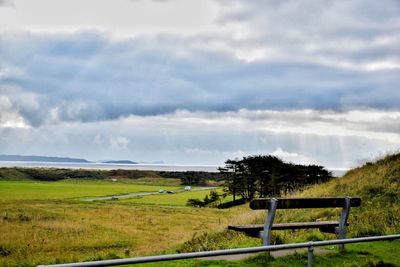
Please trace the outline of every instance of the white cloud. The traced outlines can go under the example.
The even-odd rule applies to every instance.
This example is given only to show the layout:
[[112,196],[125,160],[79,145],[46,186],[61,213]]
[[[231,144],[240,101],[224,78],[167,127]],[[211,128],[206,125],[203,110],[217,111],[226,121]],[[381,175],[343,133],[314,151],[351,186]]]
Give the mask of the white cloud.
[[127,149],[128,145],[129,145],[130,141],[128,138],[121,136],[110,136],[109,138],[110,148],[119,151],[117,150]]
[[13,107],[13,105],[10,99],[6,96],[0,94],[0,128],[25,128],[29,127],[29,126],[24,119]]
[[231,46],[235,48],[236,56],[247,61],[258,60],[282,60],[312,62],[328,66],[363,71],[399,70],[400,66],[399,50],[400,8],[396,1],[385,1],[364,3],[364,1],[332,1],[328,3],[317,1],[251,1],[240,0],[236,1],[220,1],[221,11],[218,21],[230,35]]
[[301,155],[297,153],[285,151],[280,147],[277,147],[276,150],[271,153],[270,154],[282,159],[283,160],[287,162],[291,162],[297,164],[304,164],[306,165],[311,164],[316,161],[314,160],[316,159],[311,159],[305,156]]
[[93,145],[98,146],[103,145],[105,142],[104,138],[100,135],[95,135],[93,139]]
[[[353,167],[361,159],[372,158],[385,152],[394,151],[400,148],[400,128],[395,133],[389,126],[393,123],[399,124],[400,117],[392,112],[363,111],[365,117],[362,121],[354,120],[354,113],[362,111],[343,113],[329,113],[312,110],[287,111],[283,112],[273,111],[256,111],[242,110],[237,112],[213,113],[180,111],[174,114],[151,116],[131,116],[111,121],[86,123],[80,122],[61,122],[56,125],[44,125],[38,128],[0,130],[0,145],[2,153],[15,154],[21,153],[74,156],[84,157],[92,160],[120,158],[142,161],[162,160],[171,164],[215,165],[222,164],[226,159],[258,154],[274,154],[288,161],[307,164],[320,164],[334,168]],[[392,118],[386,126],[382,125],[378,131],[368,126],[380,122],[383,117]]]
[[[399,109],[400,92],[397,88],[400,76],[394,70],[370,73],[326,67],[327,66],[294,61],[260,61],[244,63],[217,49],[216,51],[193,47],[193,44],[206,42],[207,38],[187,38],[177,35],[160,35],[149,37],[141,37],[116,41],[98,32],[82,32],[71,34],[30,34],[26,32],[7,32],[0,35],[2,66],[0,70],[0,91],[5,91],[9,97],[13,99],[24,119],[34,126],[57,121],[96,121],[117,119],[121,116],[167,114],[182,109],[193,111],[236,111],[241,109],[256,110],[284,110],[297,109],[346,110],[368,108]],[[16,99],[16,94],[23,94],[27,97]]]
[[[16,9],[0,9],[0,27],[9,28],[16,28],[39,32],[71,32],[84,29],[94,29],[112,32],[119,36],[130,36],[141,34],[168,32],[191,34],[198,32],[202,32],[213,28],[213,21],[217,11],[216,5],[212,2],[207,0],[203,1],[191,0],[159,1],[140,1],[118,0],[111,1],[103,0],[87,0],[83,1],[75,0],[61,1],[45,0],[27,1],[21,0],[16,2]],[[2,0],[5,4],[9,0]]]
[[[310,1],[219,0],[133,1],[126,0],[106,1],[0,0],[0,153],[22,153],[88,157],[92,159],[107,158],[128,158],[141,161],[163,160],[170,163],[215,164],[237,155],[274,153],[292,161],[314,162],[335,167],[349,166],[361,158],[369,158],[383,152],[399,148],[400,118],[400,77],[400,10],[397,1],[334,1],[330,2]],[[15,8],[3,8],[6,3],[15,3]]]

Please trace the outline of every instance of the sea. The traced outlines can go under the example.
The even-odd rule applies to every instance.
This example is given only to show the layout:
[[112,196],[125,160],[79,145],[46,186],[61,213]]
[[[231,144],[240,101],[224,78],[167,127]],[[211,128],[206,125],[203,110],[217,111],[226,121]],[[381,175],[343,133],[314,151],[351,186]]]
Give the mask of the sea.
[[[23,167],[30,168],[34,167],[51,168],[59,168],[82,169],[90,169],[111,170],[115,169],[136,170],[142,170],[165,171],[182,171],[180,172],[190,171],[218,172],[218,165],[184,165],[162,164],[126,164],[104,163],[90,163],[50,162],[26,161],[0,161],[0,167]],[[349,169],[345,168],[328,168],[328,170],[332,172],[334,176],[339,177],[343,176]]]
[[218,165],[182,165],[160,164],[126,164],[104,163],[91,163],[49,162],[27,161],[0,161],[0,167],[24,167],[29,168],[33,167],[52,168],[60,168],[83,169],[93,169],[110,170],[115,169],[138,170],[143,170],[166,171],[195,171],[214,172],[218,172]]

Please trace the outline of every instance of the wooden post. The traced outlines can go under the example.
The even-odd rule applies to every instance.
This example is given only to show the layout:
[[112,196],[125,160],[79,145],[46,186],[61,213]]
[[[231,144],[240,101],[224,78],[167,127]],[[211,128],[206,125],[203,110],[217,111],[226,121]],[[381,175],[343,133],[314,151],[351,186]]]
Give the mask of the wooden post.
[[275,215],[277,204],[278,200],[276,198],[272,198],[270,201],[270,204],[267,212],[268,212],[264,226],[262,237],[263,241],[263,245],[266,246],[271,244],[271,237],[272,227]]
[[[350,210],[351,197],[346,196],[345,201],[341,214],[340,221],[339,220],[338,235],[339,239],[344,239],[346,238],[347,226],[347,222]],[[344,252],[345,250],[344,244],[339,245],[340,252]]]

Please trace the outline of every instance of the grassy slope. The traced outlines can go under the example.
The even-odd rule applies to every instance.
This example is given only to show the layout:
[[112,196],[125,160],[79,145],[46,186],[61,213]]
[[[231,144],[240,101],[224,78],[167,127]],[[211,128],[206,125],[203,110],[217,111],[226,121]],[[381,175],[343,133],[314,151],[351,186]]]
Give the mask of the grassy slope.
[[400,154],[387,156],[387,157],[374,163],[368,163],[361,167],[349,171],[343,178],[339,178],[322,185],[312,187],[300,194],[300,196],[360,196],[362,199],[362,204],[360,208],[355,208],[351,210],[349,221],[350,223],[349,236],[361,236],[387,234],[400,232]]
[[[294,195],[292,197],[352,196],[360,196],[362,200],[362,206],[351,210],[349,220],[350,225],[348,236],[353,237],[400,233],[400,154],[396,154],[384,158],[374,163],[369,163],[348,172],[345,176],[320,185],[316,185]],[[372,266],[381,260],[400,265],[400,257],[398,253],[400,249],[400,241],[363,244],[347,245],[349,252],[344,256],[335,254],[317,257],[317,263],[326,266]],[[255,246],[260,245],[259,240],[227,231],[199,237],[187,242],[177,249],[181,251],[219,249],[227,247],[235,247]],[[334,220],[339,217],[341,209],[318,209],[316,210],[282,210],[277,212],[276,222]],[[318,231],[300,230],[302,231],[273,231],[273,242],[280,243],[302,242],[309,240],[323,240],[336,238],[331,234],[323,234]],[[204,262],[200,265],[194,261],[193,266],[262,266],[262,258],[258,257],[252,261],[233,263],[222,262],[209,264]],[[269,266],[304,266],[305,260],[303,256],[293,256],[273,261]],[[254,216],[246,223],[262,223],[266,213],[258,213],[254,210]]]
[[[335,179],[323,184],[313,186],[293,196],[298,197],[349,196],[360,196],[362,199],[361,207],[351,209],[349,219],[349,223],[348,236],[353,237],[400,233],[400,154],[396,154],[380,160],[375,163],[368,163],[350,171],[343,177]],[[295,210],[283,210],[277,212],[276,222],[301,221],[336,220],[340,217],[341,208],[335,209]],[[303,241],[306,239],[317,240],[331,238],[335,236],[331,234],[322,234],[317,231],[298,231],[294,233],[287,231],[281,231],[274,234],[281,240],[294,242]]]

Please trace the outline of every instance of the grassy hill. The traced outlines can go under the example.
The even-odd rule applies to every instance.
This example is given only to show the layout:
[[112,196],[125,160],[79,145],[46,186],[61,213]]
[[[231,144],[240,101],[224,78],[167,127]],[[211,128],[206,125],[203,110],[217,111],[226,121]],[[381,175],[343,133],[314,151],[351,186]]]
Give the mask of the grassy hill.
[[314,197],[325,196],[359,196],[363,199],[361,207],[352,209],[349,218],[350,227],[349,232],[349,236],[365,236],[387,234],[400,232],[400,154],[394,154],[386,157],[374,163],[369,162],[360,167],[354,169],[345,174],[345,176],[320,185],[314,186],[298,194],[298,196],[307,197],[316,196]]
[[[349,237],[354,237],[400,233],[400,154],[394,154],[386,157],[373,163],[367,163],[346,173],[343,177],[337,178],[325,183],[314,185],[286,197],[333,197],[358,196],[362,198],[362,202],[361,207],[351,209],[348,222],[350,223],[348,234]],[[340,217],[341,208],[328,208],[322,209],[278,210],[275,218],[275,222],[294,222],[307,221],[336,220]],[[300,242],[308,240],[318,240],[331,239],[335,236],[331,234],[324,234],[317,231],[303,230],[305,231],[276,231],[272,233],[276,243]],[[243,223],[263,223],[265,218],[265,212],[254,211],[252,216],[247,216]],[[247,245],[255,244],[250,238]]]
[[[287,197],[359,196],[363,199],[361,207],[350,209],[348,237],[357,237],[400,233],[400,154],[387,156],[373,163],[369,162],[348,172],[343,176],[322,184],[312,186]],[[379,261],[388,261],[400,265],[400,258],[397,252],[400,248],[400,241],[388,242],[350,245],[350,252],[346,255],[320,256],[318,260],[326,266],[335,266],[345,264],[342,266],[379,266]],[[251,238],[235,232],[225,231],[196,237],[179,247],[178,251],[208,250],[235,247],[257,246],[262,244],[258,239]],[[304,221],[335,220],[339,218],[341,209],[330,209],[300,210],[277,210],[275,222],[295,222]],[[273,240],[275,244],[333,239],[337,237],[332,234],[325,234],[318,231],[301,230],[299,231],[273,231]],[[304,258],[296,260],[293,256],[288,258],[274,261],[270,266],[297,266]],[[265,212],[259,213],[255,210],[253,218],[248,215],[246,223],[262,223],[265,218]],[[241,262],[237,265],[220,262],[217,266],[252,266],[259,266],[255,263],[261,259],[257,256],[253,261]],[[363,256],[362,265],[357,263],[363,253],[368,256]]]

